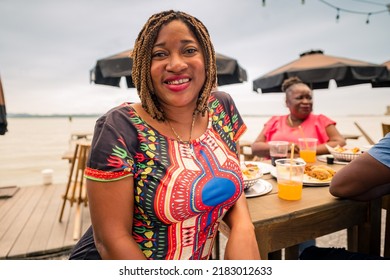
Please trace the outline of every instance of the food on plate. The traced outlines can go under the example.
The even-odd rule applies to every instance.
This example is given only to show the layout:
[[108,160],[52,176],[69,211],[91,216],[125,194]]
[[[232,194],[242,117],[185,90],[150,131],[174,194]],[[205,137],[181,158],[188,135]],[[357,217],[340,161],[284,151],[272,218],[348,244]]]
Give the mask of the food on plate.
[[305,168],[305,174],[310,177],[314,178],[321,181],[327,181],[331,180],[334,175],[337,172],[330,167],[325,165],[307,165]]
[[243,176],[245,180],[252,179],[259,177],[260,173],[260,168],[255,164],[247,164],[243,166],[242,169]]
[[352,148],[347,148],[338,146],[334,148],[335,153],[336,152],[343,153],[351,153],[355,154],[360,152],[360,148],[356,147]]

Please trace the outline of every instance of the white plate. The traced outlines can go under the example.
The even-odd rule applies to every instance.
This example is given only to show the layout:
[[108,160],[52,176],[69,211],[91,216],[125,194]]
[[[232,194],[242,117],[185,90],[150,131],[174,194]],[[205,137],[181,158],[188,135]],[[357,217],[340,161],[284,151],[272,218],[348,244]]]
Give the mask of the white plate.
[[[330,154],[324,154],[326,155],[321,155],[317,156],[317,159],[322,162],[325,162],[326,164],[327,160],[327,156],[333,156]],[[339,161],[335,159],[334,160],[334,164],[346,165],[350,162],[344,161]]]
[[[318,181],[317,179],[309,177],[305,173],[303,181],[303,186],[325,186],[329,185],[331,180],[327,181],[328,182]],[[276,178],[276,169],[275,167],[272,171],[271,169],[271,175]]]
[[246,197],[250,198],[251,197],[255,197],[267,194],[268,193],[272,190],[272,184],[262,179],[260,179],[256,184],[247,190],[245,192]]
[[263,174],[269,174],[272,169],[273,168],[275,168],[270,164],[261,162],[253,161],[246,161],[243,163],[248,164],[253,164],[257,165],[262,173]]

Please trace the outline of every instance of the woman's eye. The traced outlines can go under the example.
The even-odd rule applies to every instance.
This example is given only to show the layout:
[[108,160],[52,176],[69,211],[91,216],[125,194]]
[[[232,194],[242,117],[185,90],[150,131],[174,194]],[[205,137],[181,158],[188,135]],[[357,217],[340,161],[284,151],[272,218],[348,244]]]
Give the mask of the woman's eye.
[[153,59],[154,57],[159,58],[163,57],[166,55],[162,52],[156,52],[152,54]]
[[194,48],[189,48],[191,49],[187,49],[185,52],[189,54],[193,54],[197,52],[198,51]]

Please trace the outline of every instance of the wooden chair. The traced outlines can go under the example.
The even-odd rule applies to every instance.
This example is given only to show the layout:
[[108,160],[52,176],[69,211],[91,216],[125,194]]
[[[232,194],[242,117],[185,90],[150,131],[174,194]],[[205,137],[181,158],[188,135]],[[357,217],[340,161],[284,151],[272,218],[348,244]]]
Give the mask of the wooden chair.
[[387,258],[390,258],[390,211],[390,195],[387,195],[382,197],[382,209],[385,209],[386,211],[385,234],[384,232],[384,252],[383,256]]
[[90,141],[84,140],[78,140],[76,144],[73,156],[71,160],[71,164],[70,171],[65,193],[62,197],[63,198],[63,202],[59,218],[59,222],[61,222],[66,204],[67,200],[72,208],[75,203],[76,205],[75,225],[73,237],[75,241],[80,238],[81,230],[81,203],[86,207],[88,206],[88,199],[86,194],[85,181],[84,177],[83,177],[90,148]]
[[388,124],[382,123],[383,136],[384,136],[388,133],[390,133],[390,124]]
[[375,143],[374,139],[373,141],[372,139],[360,125],[356,122],[354,122],[355,125],[363,135],[366,139],[370,145],[374,145]]
[[243,140],[239,141],[240,151],[240,155],[242,155],[244,160],[245,161],[249,161],[253,160],[253,156],[251,152],[251,145],[252,143],[248,141],[241,141]]
[[[382,198],[382,208],[386,210],[386,220],[385,227],[384,246],[384,257],[390,258],[390,209],[390,195],[387,195]],[[388,124],[382,123],[383,135],[384,136],[388,133],[390,132],[390,124]]]

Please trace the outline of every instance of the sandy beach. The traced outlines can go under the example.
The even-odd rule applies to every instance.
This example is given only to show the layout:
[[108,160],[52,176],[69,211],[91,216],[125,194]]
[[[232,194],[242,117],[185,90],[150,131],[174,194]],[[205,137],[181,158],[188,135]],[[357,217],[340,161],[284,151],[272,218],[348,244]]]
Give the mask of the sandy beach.
[[[10,186],[15,185],[21,187],[33,185],[42,184],[43,178],[42,172],[45,168],[53,170],[53,183],[62,183],[66,184],[69,170],[69,165],[68,161],[61,158],[64,153],[71,148],[70,143],[70,134],[76,132],[92,132],[95,124],[96,118],[91,117],[87,118],[74,118],[70,122],[68,118],[9,118],[9,132],[4,136],[0,136],[0,186]],[[357,121],[376,142],[382,137],[382,133],[381,122],[390,123],[390,116],[384,115],[378,116],[351,116],[345,117],[329,116],[337,122],[337,126],[340,132],[346,134],[361,134],[353,123]],[[264,123],[270,117],[266,116],[243,116],[248,128],[247,133],[243,136],[243,140],[248,141],[252,141],[257,135]],[[346,247],[346,229],[342,231],[321,237],[317,239],[317,246],[324,247]],[[364,137],[360,137],[358,140],[347,140],[348,145],[361,147],[369,145]],[[223,238],[221,242],[225,242]]]

